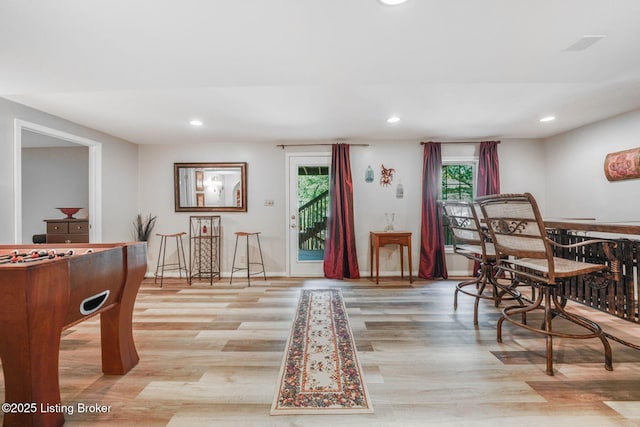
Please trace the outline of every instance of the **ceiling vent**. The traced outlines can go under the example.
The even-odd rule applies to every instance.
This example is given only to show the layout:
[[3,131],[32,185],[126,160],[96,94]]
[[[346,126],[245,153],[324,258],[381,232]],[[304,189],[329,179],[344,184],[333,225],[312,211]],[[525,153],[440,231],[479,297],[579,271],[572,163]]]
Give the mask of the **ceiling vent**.
[[600,40],[606,37],[606,35],[584,35],[578,40],[567,48],[566,47],[565,51],[581,51],[586,49],[590,47]]

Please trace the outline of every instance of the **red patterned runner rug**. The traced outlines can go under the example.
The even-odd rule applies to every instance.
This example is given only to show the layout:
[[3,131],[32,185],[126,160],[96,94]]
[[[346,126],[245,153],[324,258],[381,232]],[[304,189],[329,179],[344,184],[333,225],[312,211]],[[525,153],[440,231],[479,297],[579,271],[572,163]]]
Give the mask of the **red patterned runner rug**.
[[357,358],[355,345],[341,293],[339,289],[302,289],[286,349],[277,390],[271,410],[271,415],[300,414],[327,414],[372,413],[373,409],[363,378],[362,371]]

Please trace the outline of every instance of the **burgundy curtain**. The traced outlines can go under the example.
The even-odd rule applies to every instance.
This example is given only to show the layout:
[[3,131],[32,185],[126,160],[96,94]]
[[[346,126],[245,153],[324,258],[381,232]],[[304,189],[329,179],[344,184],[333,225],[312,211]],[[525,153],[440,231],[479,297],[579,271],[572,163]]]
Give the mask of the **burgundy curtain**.
[[349,146],[348,144],[333,144],[332,149],[332,155],[330,177],[330,191],[329,212],[327,226],[327,235],[325,243],[324,266],[325,277],[334,279],[353,278],[360,278],[356,252],[353,207],[353,188],[351,176]]
[[480,148],[478,170],[477,196],[482,196],[500,193],[499,160],[498,155],[498,147],[499,141],[480,142]]
[[[488,141],[480,143],[480,147],[478,167],[478,179],[476,189],[477,196],[482,196],[500,193],[499,163],[498,152],[498,147],[499,141]],[[480,262],[475,262],[473,271],[476,272],[480,269]]]
[[437,201],[441,190],[442,182],[441,143],[428,142],[424,145],[423,170],[422,205],[421,242],[419,268],[418,277],[426,279],[432,279],[437,277],[448,278],[445,260],[444,235],[442,225],[442,217],[438,208]]

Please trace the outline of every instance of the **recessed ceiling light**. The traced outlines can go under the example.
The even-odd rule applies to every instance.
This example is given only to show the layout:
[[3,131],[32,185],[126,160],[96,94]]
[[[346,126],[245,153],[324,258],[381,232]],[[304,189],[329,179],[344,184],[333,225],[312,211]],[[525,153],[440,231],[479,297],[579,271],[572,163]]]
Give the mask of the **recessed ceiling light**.
[[540,119],[538,120],[541,122],[549,122],[554,120],[557,118],[554,116],[547,116]]
[[193,126],[202,126],[203,124],[203,122],[199,120],[190,120],[189,123],[190,124]]
[[385,5],[391,5],[389,6],[399,5],[407,1],[408,0],[379,0],[380,2],[381,3]]
[[398,123],[400,121],[400,117],[396,116],[391,116],[393,117],[389,117],[387,120],[388,123]]

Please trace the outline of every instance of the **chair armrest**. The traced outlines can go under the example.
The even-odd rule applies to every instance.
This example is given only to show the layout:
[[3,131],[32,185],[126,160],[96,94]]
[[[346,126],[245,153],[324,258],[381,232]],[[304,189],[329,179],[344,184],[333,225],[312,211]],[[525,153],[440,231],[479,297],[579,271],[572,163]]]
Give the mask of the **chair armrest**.
[[[604,243],[605,251],[607,251],[607,246],[610,250],[611,247],[616,248],[617,246],[617,242],[611,240],[605,239],[592,239],[572,244],[567,245],[561,244],[547,237],[544,238],[551,244],[556,247],[567,248],[573,248],[599,243]],[[609,254],[606,255],[609,257]]]
[[547,237],[544,238],[555,247],[566,248],[575,248],[598,243],[602,243],[605,255],[610,262],[609,270],[613,280],[619,281],[621,269],[620,266],[620,261],[614,250],[617,248],[617,242],[607,239],[592,239],[572,244],[566,245],[558,243]]

